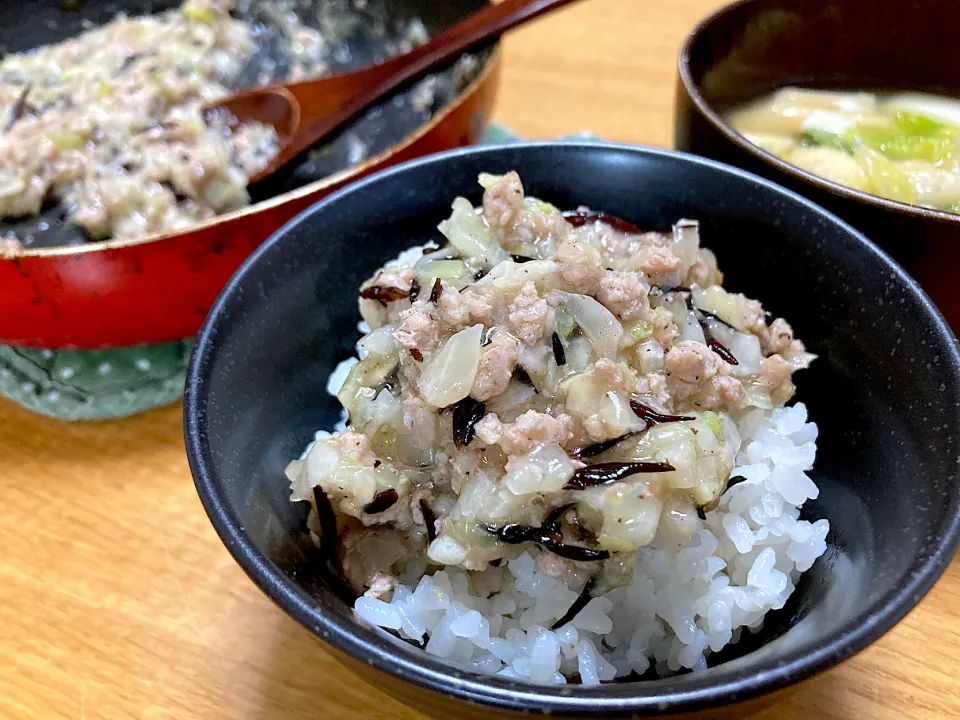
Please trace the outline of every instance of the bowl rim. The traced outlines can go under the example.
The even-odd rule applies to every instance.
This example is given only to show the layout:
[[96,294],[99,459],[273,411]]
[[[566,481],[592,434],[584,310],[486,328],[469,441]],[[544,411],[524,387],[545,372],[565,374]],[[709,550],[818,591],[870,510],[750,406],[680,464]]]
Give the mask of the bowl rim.
[[827,219],[884,267],[891,280],[901,285],[925,310],[950,352],[946,365],[960,369],[960,344],[924,291],[895,261],[855,229],[813,202],[762,177],[728,165],[686,153],[643,146],[600,142],[555,141],[510,143],[457,149],[410,161],[371,175],[321,200],[282,226],[245,261],[219,295],[202,327],[188,368],[183,416],[188,460],[201,501],[222,542],[251,579],[284,611],[317,636],[352,658],[421,688],[469,703],[502,711],[527,712],[536,707],[541,713],[562,716],[649,716],[696,711],[747,700],[780,690],[832,667],[871,644],[903,618],[938,580],[960,545],[960,492],[953,496],[939,538],[905,573],[906,582],[873,601],[866,611],[836,631],[830,640],[806,654],[794,650],[775,660],[763,671],[746,675],[720,664],[704,675],[691,674],[637,684],[571,689],[567,686],[539,686],[461,671],[424,654],[403,651],[381,634],[339,621],[257,549],[222,493],[206,439],[206,399],[211,369],[209,359],[217,343],[219,318],[252,267],[297,225],[348,195],[375,184],[392,181],[414,168],[443,164],[467,156],[494,156],[504,151],[533,151],[566,146],[576,152],[622,152],[670,159],[739,178],[761,186]]
[[[479,47],[473,52],[490,52],[477,75],[447,103],[411,132],[379,153],[355,165],[348,167],[299,187],[236,210],[217,215],[209,219],[192,224],[181,230],[162,231],[141,237],[95,241],[80,244],[35,248],[25,248],[14,252],[0,253],[0,261],[16,261],[27,258],[53,258],[107,251],[116,251],[192,234],[252,215],[267,211],[362,176],[381,163],[401,152],[432,131],[473,96],[489,81],[492,74],[498,71],[502,58],[502,41],[498,38]],[[445,66],[439,72],[451,66]]]
[[678,57],[678,76],[692,102],[702,116],[729,141],[748,154],[788,175],[813,185],[820,189],[842,197],[892,212],[953,225],[960,225],[960,214],[943,211],[912,204],[887,199],[828,180],[784,160],[752,143],[730,125],[706,100],[700,90],[700,85],[694,79],[691,67],[691,59],[694,46],[716,21],[747,6],[760,5],[769,0],[737,0],[713,11],[700,19],[684,38]]

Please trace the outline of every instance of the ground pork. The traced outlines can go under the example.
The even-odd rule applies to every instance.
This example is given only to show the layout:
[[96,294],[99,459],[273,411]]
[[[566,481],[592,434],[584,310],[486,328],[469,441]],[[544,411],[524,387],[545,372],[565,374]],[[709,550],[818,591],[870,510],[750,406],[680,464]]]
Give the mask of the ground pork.
[[648,299],[649,287],[642,274],[635,272],[623,272],[607,270],[604,274],[599,287],[597,298],[605,307],[625,321],[636,321],[651,318],[652,312]]
[[491,318],[492,306],[484,297],[468,289],[463,292],[458,292],[457,289],[443,282],[443,290],[437,302],[438,317],[454,332],[478,323],[488,324]]
[[520,340],[531,348],[538,345],[545,335],[547,330],[551,310],[547,302],[540,298],[533,283],[526,283],[521,289],[509,306],[509,320],[515,329]]
[[759,379],[770,395],[772,402],[776,404],[785,403],[791,399],[795,392],[795,386],[792,381],[793,366],[779,354],[775,354],[762,360],[760,367]]
[[625,372],[626,366],[607,359],[600,359],[595,363],[592,375],[593,384],[599,394],[610,392],[623,392],[627,394],[632,393],[635,388],[635,379],[631,373]]
[[556,257],[560,267],[560,275],[567,284],[572,292],[590,295],[596,295],[605,271],[603,267],[601,255],[596,248],[579,241],[568,239],[558,245]]
[[517,341],[506,332],[496,328],[491,335],[492,344],[483,353],[471,393],[473,397],[482,402],[494,397],[506,391],[509,385],[518,359],[517,346]]
[[789,361],[795,371],[801,369],[806,369],[817,356],[807,351],[804,344],[799,340],[793,339],[788,346],[779,353],[783,358]]
[[[771,355],[779,353],[783,354],[790,350],[795,343],[792,327],[783,318],[777,318],[766,328],[766,332],[761,337],[761,346],[765,355]],[[798,350],[803,351],[802,345]]]
[[[787,353],[795,342],[792,328],[784,319],[778,318],[767,324],[767,315],[759,301],[748,298],[741,294],[737,294],[744,330],[756,336],[760,341],[764,356]],[[793,348],[793,352],[804,352],[802,345],[797,348]]]
[[688,287],[696,285],[702,287],[706,286],[711,273],[710,268],[699,253],[696,258],[687,271],[685,277],[681,278],[682,284]]
[[507,455],[516,455],[528,453],[538,444],[553,442],[563,445],[572,437],[572,420],[567,414],[559,414],[556,418],[551,415],[530,410],[518,417],[515,423],[503,424],[495,413],[490,413],[480,420],[475,427],[477,437],[489,445],[498,444]]
[[682,341],[671,348],[666,355],[667,385],[672,396],[678,404],[693,404],[705,409],[729,411],[739,406],[744,394],[742,383],[730,374],[730,366],[704,344],[691,341]]
[[400,314],[401,321],[400,326],[394,331],[393,336],[399,346],[406,349],[418,349],[422,351],[433,347],[439,342],[440,334],[440,326],[438,321],[434,316],[434,312],[427,300],[419,300]]
[[665,375],[660,373],[651,373],[637,378],[636,385],[636,393],[643,396],[653,397],[666,407],[670,406],[670,396]]
[[513,170],[504,175],[493,185],[485,190],[482,203],[484,216],[487,222],[491,227],[503,230],[509,230],[513,225],[524,203],[524,190],[518,174]]
[[[602,220],[597,220],[581,226],[571,231],[577,238],[601,250],[604,257],[612,262],[615,266],[619,267],[622,261],[630,261],[646,244],[655,243],[663,244],[663,236],[658,233],[629,233],[618,230]],[[581,205],[576,211],[583,213],[591,213],[590,208]]]
[[596,245],[602,248],[606,257],[621,259],[628,259],[637,253],[643,244],[642,236],[625,233],[615,230],[605,223],[597,222],[592,226],[596,239]]
[[570,226],[558,211],[551,209],[547,210],[527,202],[514,225],[512,233],[506,242],[513,246],[522,246],[537,245],[550,238],[556,243],[562,242],[567,236]]
[[679,332],[678,328],[674,321],[672,313],[664,308],[657,308],[652,315],[653,330],[652,331],[653,337],[665,350],[669,350],[673,345],[676,338]]
[[736,294],[732,296],[737,299],[739,305],[743,327],[744,330],[755,335],[762,340],[763,333],[768,329],[766,315],[760,302],[749,298],[742,294]]
[[638,269],[644,273],[653,285],[668,288],[672,288],[680,285],[680,278],[679,271],[681,264],[680,258],[669,249],[665,247],[656,245],[650,245],[642,248],[637,254],[636,262]]

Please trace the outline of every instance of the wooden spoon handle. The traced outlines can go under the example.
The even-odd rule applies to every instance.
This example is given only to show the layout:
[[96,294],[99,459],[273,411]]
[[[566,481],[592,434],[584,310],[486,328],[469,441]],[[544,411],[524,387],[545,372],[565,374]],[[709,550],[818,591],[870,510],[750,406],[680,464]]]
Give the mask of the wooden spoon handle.
[[376,65],[343,75],[293,83],[287,86],[300,105],[301,126],[283,154],[287,159],[299,155],[321,138],[380,98],[428,70],[457,57],[467,50],[527,21],[577,0],[504,0],[487,7],[437,35],[426,44]]
[[500,35],[518,25],[551,11],[560,8],[576,0],[504,0],[498,4],[488,6],[466,18],[461,22],[437,35],[424,45],[416,47],[409,52],[386,61],[377,66],[390,70],[390,78],[384,78],[383,87],[394,88],[438,64],[454,59],[468,49],[489,39]]

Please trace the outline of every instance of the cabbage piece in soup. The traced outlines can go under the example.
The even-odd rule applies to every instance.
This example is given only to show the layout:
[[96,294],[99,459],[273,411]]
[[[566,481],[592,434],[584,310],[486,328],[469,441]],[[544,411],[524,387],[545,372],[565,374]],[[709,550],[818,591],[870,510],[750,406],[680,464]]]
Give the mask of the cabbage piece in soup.
[[807,171],[838,184],[889,199],[934,209],[960,213],[960,100],[919,93],[884,94],[817,90],[788,87],[735,109],[727,115],[729,123],[748,140],[770,153]]

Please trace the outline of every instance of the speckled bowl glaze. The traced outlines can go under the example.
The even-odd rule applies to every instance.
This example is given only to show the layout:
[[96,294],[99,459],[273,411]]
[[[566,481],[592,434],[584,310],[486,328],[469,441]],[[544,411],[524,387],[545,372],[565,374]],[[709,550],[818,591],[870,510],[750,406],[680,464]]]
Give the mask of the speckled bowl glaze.
[[[643,717],[709,712],[709,717],[741,717],[779,692],[853,655],[887,631],[919,601],[954,555],[960,529],[960,489],[955,481],[960,435],[960,356],[956,340],[920,288],[875,245],[818,206],[765,180],[721,164],[673,152],[616,145],[549,143],[471,149],[439,155],[384,172],[337,193],[294,219],[257,250],[226,286],[202,329],[186,382],[185,428],[189,460],[203,504],[229,551],[264,592],[368,681],[437,717],[484,718],[527,714],[590,718]],[[404,248],[431,238],[457,193],[479,202],[478,173],[518,170],[529,192],[564,208],[584,204],[619,215],[643,228],[664,229],[681,216],[700,219],[704,244],[717,252],[729,288],[763,300],[769,310],[788,319],[820,360],[798,377],[799,395],[822,430],[815,476],[822,495],[804,508],[807,517],[831,520],[830,549],[799,585],[786,608],[770,615],[762,631],[714,658],[708,672],[593,688],[532,686],[455,669],[359,623],[316,562],[316,553],[305,532],[306,504],[290,504],[283,470],[320,428],[333,426],[340,408],[325,391],[325,378],[357,341],[356,289],[365,277]]]
[[879,91],[922,91],[960,98],[960,77],[956,70],[956,30],[958,7],[956,0],[938,0],[879,2],[872,0],[742,0],[721,8],[701,21],[690,33],[679,54],[675,118],[675,144],[677,149],[702,155],[755,172],[798,192],[840,216],[884,249],[916,278],[954,328],[960,328],[960,294],[956,290],[956,268],[960,260],[960,215],[924,208],[884,199],[828,181],[782,160],[750,143],[725,122],[724,115],[730,108],[787,85],[835,89]]

